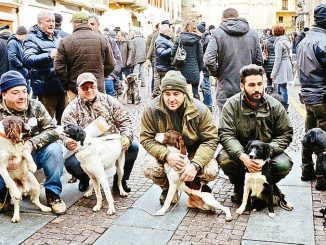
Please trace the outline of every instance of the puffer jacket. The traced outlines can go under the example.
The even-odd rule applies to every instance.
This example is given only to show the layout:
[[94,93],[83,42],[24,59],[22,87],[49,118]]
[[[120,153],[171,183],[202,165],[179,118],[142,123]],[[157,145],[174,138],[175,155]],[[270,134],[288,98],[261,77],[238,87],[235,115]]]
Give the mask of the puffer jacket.
[[131,67],[133,67],[135,64],[135,47],[132,41],[128,40],[123,40],[125,41],[121,41],[117,42],[119,48],[121,53],[122,61],[122,68]]
[[290,59],[291,44],[290,43],[287,37],[288,36],[282,35],[283,36],[276,37],[274,44],[275,58],[275,60],[271,75],[271,76],[275,76],[273,82],[276,84],[281,84],[286,83],[293,80],[293,72],[292,65]]
[[116,42],[112,37],[108,36],[107,38],[108,38],[113,54],[114,58],[115,58],[116,64],[114,68],[114,69],[109,76],[110,77],[116,80],[118,80],[119,75],[121,71],[121,67],[122,63],[121,53],[118,46]]
[[28,69],[24,68],[23,63],[23,49],[22,42],[13,35],[11,35],[7,43],[8,50],[9,68],[10,70],[14,70],[19,72],[26,78],[28,78]]
[[[182,125],[182,135],[188,151],[193,152],[189,149],[196,150],[195,156],[192,161],[196,162],[198,164],[203,168],[212,159],[218,143],[217,127],[216,127],[211,114],[208,108],[203,103],[195,99],[191,99],[188,94],[183,105],[185,109]],[[166,146],[159,143],[155,140],[156,133],[164,133],[174,128],[169,114],[164,103],[162,95],[149,102],[142,115],[141,123],[140,142],[147,152],[162,162],[169,151]]]
[[47,111],[42,103],[36,100],[28,99],[28,105],[26,109],[19,112],[9,109],[4,101],[0,101],[0,121],[2,121],[5,117],[10,116],[17,116],[21,118],[25,123],[31,127],[31,129],[29,133],[23,135],[23,141],[29,140],[33,146],[33,150],[37,150],[49,144],[54,142],[59,139],[59,135],[54,129],[56,128],[56,124]]
[[171,40],[171,38],[165,35],[160,33],[156,39],[155,41],[155,45],[156,69],[158,72],[166,72],[170,70],[174,70],[174,68],[171,63],[172,61],[172,53],[173,43]]
[[263,43],[262,50],[264,49],[264,45],[267,45],[268,57],[267,61],[264,61],[263,68],[264,68],[266,73],[271,73],[272,71],[275,60],[275,53],[274,48],[275,36],[269,35],[271,36],[269,36],[263,40]]
[[197,34],[188,32],[181,32],[179,37],[177,39],[172,50],[172,56],[173,58],[179,45],[179,41],[187,53],[185,63],[181,66],[176,67],[175,69],[180,71],[185,78],[188,84],[199,84],[200,72],[203,68],[203,50],[202,45],[200,40],[201,38]]
[[142,63],[146,61],[146,40],[140,35],[136,35],[134,39],[132,40],[134,45],[135,51],[135,64],[137,64]]
[[56,95],[65,93],[65,91],[59,80],[55,74],[53,61],[50,57],[50,52],[58,47],[59,41],[58,37],[55,31],[52,39],[36,25],[29,29],[29,34],[28,34],[23,44],[24,52],[23,58],[23,62],[24,66],[30,69],[30,75],[32,83],[33,93],[35,95]]
[[107,39],[99,34],[93,32],[88,24],[79,24],[74,30],[73,34],[61,40],[59,46],[56,60],[55,61],[55,70],[63,86],[77,94],[76,84],[77,78],[81,73],[90,72],[94,74],[98,83],[98,88],[100,92],[105,92],[104,83],[104,77],[106,77],[114,70],[115,62],[112,51]]
[[[203,54],[205,53],[210,39],[210,33],[207,29],[201,37],[201,42],[203,49]],[[203,66],[203,74],[204,76],[208,76],[210,75],[208,70],[206,66]]]
[[326,52],[326,29],[321,28],[313,25],[308,35],[301,41],[297,48],[297,62],[300,70],[299,74],[301,86],[301,92],[304,102],[304,103],[313,105],[316,104],[326,103],[326,60],[325,56]]
[[10,32],[2,32],[0,35],[0,76],[4,73],[8,71],[9,69],[8,53],[7,40],[8,40],[10,36]]
[[206,51],[204,55],[204,63],[212,75],[218,78],[217,90],[216,95],[218,105],[222,107],[226,100],[240,91],[240,81],[239,72],[242,67],[251,64],[262,65],[263,62],[262,53],[257,33],[249,27],[248,22],[244,19],[240,18],[224,19],[220,26],[212,32],[210,40]]
[[220,119],[219,128],[219,135],[221,144],[232,158],[239,159],[240,155],[245,152],[245,147],[250,140],[259,140],[269,144],[271,148],[271,153],[273,156],[282,153],[289,145],[292,141],[293,133],[292,125],[285,109],[281,103],[269,95],[265,94],[258,108],[254,109],[248,105],[243,96],[244,94],[241,92],[230,98],[224,105]]

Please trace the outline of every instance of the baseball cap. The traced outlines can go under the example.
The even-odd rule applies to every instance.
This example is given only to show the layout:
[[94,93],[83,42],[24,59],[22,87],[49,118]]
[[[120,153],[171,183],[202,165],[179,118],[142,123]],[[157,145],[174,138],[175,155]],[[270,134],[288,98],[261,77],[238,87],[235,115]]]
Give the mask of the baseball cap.
[[77,86],[79,87],[84,84],[84,83],[89,82],[97,83],[97,79],[96,78],[93,74],[89,72],[87,72],[80,74],[77,78]]
[[76,23],[82,23],[87,24],[89,19],[89,15],[85,12],[77,12],[79,13],[75,13],[72,15],[71,22]]

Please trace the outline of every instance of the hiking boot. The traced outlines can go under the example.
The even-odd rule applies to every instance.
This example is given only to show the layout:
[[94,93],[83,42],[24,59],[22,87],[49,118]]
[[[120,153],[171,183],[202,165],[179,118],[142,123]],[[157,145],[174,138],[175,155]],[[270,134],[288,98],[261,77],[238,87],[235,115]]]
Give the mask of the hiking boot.
[[[118,183],[116,182],[118,182],[118,178],[117,175],[114,175],[113,185],[112,190],[113,188],[113,191],[118,193],[119,191]],[[131,192],[131,189],[128,184],[126,180],[122,179],[122,186],[124,191],[128,193]]]
[[5,194],[1,194],[0,199],[0,213],[3,212],[9,211],[11,206],[12,206],[10,202],[11,198],[11,197],[8,190],[3,193]]
[[66,205],[63,200],[61,200],[60,196],[56,194],[50,190],[46,189],[45,191],[46,195],[47,204],[51,207],[53,215],[54,214],[61,215],[66,213]]
[[243,185],[241,185],[235,184],[234,186],[234,190],[232,195],[231,196],[231,201],[234,203],[240,204],[242,202],[243,194]]
[[319,191],[323,191],[326,190],[326,182],[324,177],[322,176],[317,176],[317,180],[316,182],[315,189]]
[[85,181],[80,181],[78,187],[80,192],[84,192],[88,189],[89,185],[89,180]]
[[316,175],[315,174],[312,174],[308,175],[302,175],[301,177],[301,181],[309,181],[316,180]]

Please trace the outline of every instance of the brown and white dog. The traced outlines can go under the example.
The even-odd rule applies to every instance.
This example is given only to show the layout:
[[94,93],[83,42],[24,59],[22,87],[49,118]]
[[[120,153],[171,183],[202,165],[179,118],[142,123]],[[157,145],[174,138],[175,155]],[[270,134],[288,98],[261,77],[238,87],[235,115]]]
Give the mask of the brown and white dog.
[[124,104],[126,103],[130,104],[135,103],[133,104],[138,104],[140,103],[139,86],[139,82],[138,75],[136,74],[129,74],[123,81],[123,86],[122,101]]
[[[203,188],[203,184],[198,176],[191,182],[184,182],[180,180],[180,174],[167,163],[165,163],[164,168],[168,178],[169,184],[169,188],[167,196],[163,206],[160,210],[157,211],[155,215],[164,215],[169,207],[177,191],[184,191],[189,197],[187,203],[188,207],[193,208],[198,208],[202,210],[213,211],[220,209],[226,214],[225,221],[231,221],[232,219],[231,213],[229,208],[222,205],[218,202],[210,192],[206,192]],[[179,132],[172,130],[165,133],[160,133],[156,134],[155,140],[167,146],[170,152],[177,152],[182,154],[187,155],[186,149],[183,138]],[[209,164],[217,167],[216,159],[212,159],[212,160]],[[184,159],[187,165],[191,163],[188,157]]]
[[22,195],[30,195],[32,202],[44,212],[50,212],[52,208],[42,205],[39,200],[40,192],[40,187],[39,183],[33,174],[38,169],[29,151],[23,149],[22,135],[25,130],[29,130],[20,117],[10,116],[4,119],[0,124],[0,130],[1,134],[0,141],[0,173],[8,189],[14,205],[14,213],[11,222],[20,222],[20,200],[22,199]]

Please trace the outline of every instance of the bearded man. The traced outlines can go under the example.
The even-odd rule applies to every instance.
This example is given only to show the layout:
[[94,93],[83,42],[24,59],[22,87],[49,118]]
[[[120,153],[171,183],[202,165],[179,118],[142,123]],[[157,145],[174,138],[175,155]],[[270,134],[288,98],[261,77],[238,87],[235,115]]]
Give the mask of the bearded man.
[[231,197],[231,201],[238,203],[242,201],[244,181],[246,170],[252,173],[261,171],[261,167],[251,159],[245,152],[245,148],[250,140],[259,140],[269,144],[270,148],[270,156],[272,164],[272,182],[277,183],[286,176],[292,168],[293,163],[290,157],[283,151],[288,147],[292,140],[293,134],[293,129],[289,118],[285,109],[279,101],[264,93],[263,79],[264,69],[260,66],[251,64],[243,67],[240,71],[240,84],[241,92],[228,99],[222,110],[222,114],[220,118],[219,131],[220,142],[223,147],[217,157],[217,161],[234,186],[234,192]]

